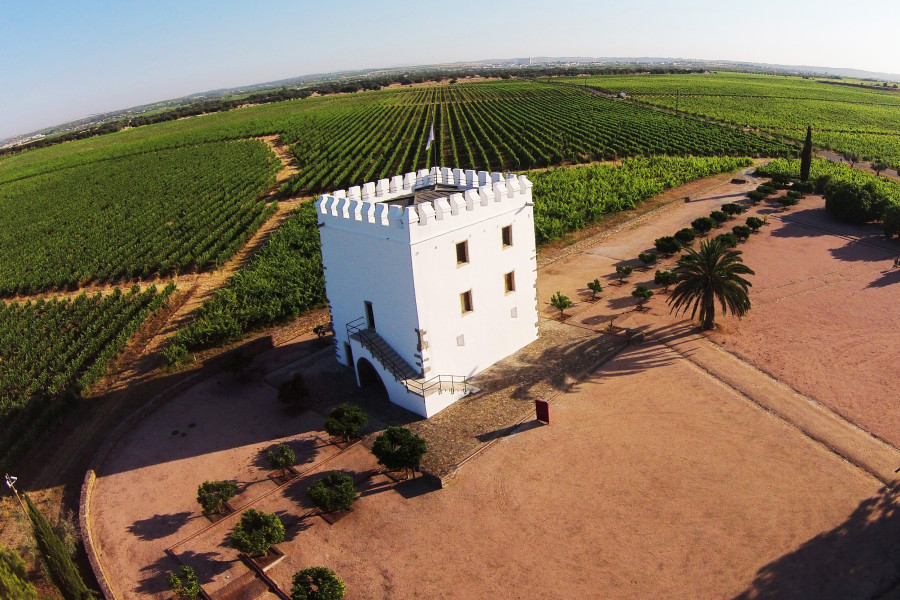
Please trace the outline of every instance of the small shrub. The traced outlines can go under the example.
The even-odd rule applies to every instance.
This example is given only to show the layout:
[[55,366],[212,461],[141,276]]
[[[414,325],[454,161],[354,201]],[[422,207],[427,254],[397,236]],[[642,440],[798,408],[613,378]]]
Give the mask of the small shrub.
[[785,208],[798,204],[799,200],[798,198],[789,195],[785,195],[778,198],[778,201],[781,206]]
[[741,205],[734,203],[727,203],[722,205],[721,211],[725,213],[730,217],[743,213],[745,209]]
[[569,297],[561,294],[558,290],[551,298],[550,301],[550,305],[560,310],[560,317],[562,318],[564,315],[564,310],[574,305]]
[[832,181],[832,176],[827,174],[819,176],[814,183],[814,189],[815,193],[819,194],[823,194],[826,188]]
[[746,224],[754,233],[764,224],[763,220],[755,216],[751,216],[746,219]]
[[593,281],[586,284],[588,288],[592,294],[591,299],[592,301],[596,300],[596,295],[602,292],[603,288],[601,283],[598,278]]
[[885,236],[889,239],[896,235],[900,235],[900,205],[896,204],[891,204],[885,209],[883,217],[883,229]]
[[324,477],[307,488],[306,494],[316,507],[325,513],[348,510],[355,501],[357,491],[352,479],[349,475],[336,471],[332,471]]
[[331,410],[324,423],[325,430],[330,435],[342,438],[348,440],[355,438],[360,437],[362,431],[368,423],[368,418],[365,412],[358,406],[347,403],[344,403]]
[[712,219],[708,217],[701,217],[696,219],[691,223],[692,227],[696,230],[701,234],[705,234],[712,230],[712,228],[716,226],[716,222]]
[[733,226],[732,231],[735,237],[739,240],[747,240],[750,236],[752,231],[750,227],[745,225]]
[[198,488],[198,495],[197,500],[205,513],[213,514],[221,511],[225,503],[236,495],[238,491],[238,485],[233,481],[207,481],[201,484]]
[[693,229],[689,228],[683,228],[676,232],[673,237],[677,240],[684,246],[688,246],[694,241],[696,237],[696,233]]
[[798,191],[794,190],[791,190],[786,193],[786,196],[795,199],[800,200],[798,199],[802,198],[802,194]]
[[721,226],[724,222],[728,220],[728,215],[721,211],[714,211],[710,214],[710,218],[716,223],[716,226]]
[[815,184],[809,181],[805,182],[797,181],[792,184],[791,189],[798,192],[802,195],[813,193],[815,189]]
[[0,598],[7,600],[37,600],[38,596],[34,587],[30,582],[28,578],[27,566],[21,556],[14,550],[0,546]]
[[654,292],[647,287],[642,285],[638,285],[636,289],[632,291],[632,296],[637,299],[638,303],[638,307],[642,307],[645,302],[654,295]]
[[665,236],[655,240],[654,244],[657,250],[667,256],[670,256],[678,252],[682,249],[681,243],[673,236]]
[[633,273],[633,266],[627,266],[621,265],[616,267],[616,272],[619,278],[619,281],[622,282],[627,278]]
[[731,248],[735,248],[738,244],[737,238],[734,234],[730,233],[725,233],[718,235],[715,239],[723,242],[727,247]]
[[295,373],[291,379],[282,383],[278,389],[278,401],[293,410],[298,411],[308,408],[308,402],[310,393],[303,377],[299,373]]
[[389,470],[412,469],[414,474],[419,467],[422,458],[427,451],[425,440],[404,427],[398,426],[387,427],[387,430],[376,438],[373,444],[372,451],[378,462]]
[[169,574],[168,579],[169,586],[179,600],[195,600],[200,596],[201,588],[199,581],[193,569],[189,566],[183,565],[177,573],[173,572]]
[[292,587],[290,593],[291,600],[343,600],[345,592],[345,585],[332,570],[325,567],[312,567],[296,572],[292,579]]
[[767,194],[757,190],[748,192],[747,196],[754,204],[759,202],[766,198]]
[[250,508],[242,515],[240,521],[231,534],[232,545],[240,551],[255,556],[264,556],[272,545],[283,542],[285,538],[285,530],[280,518],[275,514],[270,514]]
[[774,186],[764,184],[757,187],[756,191],[760,192],[766,196],[769,196],[775,194],[777,190]]
[[285,443],[277,444],[275,449],[267,453],[267,459],[271,469],[276,470],[280,470],[285,476],[289,467],[293,465],[296,460],[296,456],[294,450]]
[[648,252],[641,252],[638,257],[639,261],[646,267],[656,262],[658,257],[656,253]]
[[654,283],[663,287],[667,291],[670,286],[677,282],[678,278],[678,274],[668,270],[657,270],[654,279]]

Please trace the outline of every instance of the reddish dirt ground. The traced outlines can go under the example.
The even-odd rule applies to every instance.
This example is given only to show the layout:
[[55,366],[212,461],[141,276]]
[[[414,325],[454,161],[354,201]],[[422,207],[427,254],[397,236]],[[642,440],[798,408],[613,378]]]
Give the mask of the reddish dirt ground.
[[[634,311],[633,285],[652,279],[652,272],[637,272],[625,286],[613,283],[616,263],[636,264],[636,254],[751,187],[724,184],[690,203],[671,206],[635,228],[627,227],[589,251],[564,258],[540,270],[539,293],[547,318],[558,312],[545,304],[556,289],[576,298],[596,276],[606,283],[602,299],[591,304],[583,296],[567,314],[570,325],[600,330],[614,316],[616,325],[645,330],[648,341],[631,347],[552,403],[550,427],[530,423],[468,463],[447,488],[438,491],[426,480],[396,484],[372,471],[377,467],[364,445],[339,454],[319,433],[321,417],[307,415],[285,420],[276,408],[273,389],[261,383],[236,386],[222,375],[190,389],[142,422],[117,447],[98,480],[94,500],[94,534],[113,585],[123,598],[166,598],[164,577],[177,564],[162,551],[206,526],[194,499],[197,484],[206,479],[237,478],[251,486],[240,502],[264,495],[253,507],[281,514],[291,525],[282,548],[288,557],[269,573],[285,590],[294,571],[319,564],[333,568],[348,583],[348,599],[377,598],[873,598],[898,588],[900,519],[895,491],[883,486],[900,454],[816,403],[821,402],[891,442],[900,413],[883,400],[892,398],[898,312],[889,293],[900,276],[888,267],[900,251],[874,238],[872,229],[842,229],[822,213],[821,200],[810,196],[785,214],[760,205],[771,223],[740,247],[757,274],[753,279],[754,310],[741,321],[728,316],[711,336],[695,334],[682,319],[669,316],[662,291],[641,311]],[[226,542],[237,515],[174,548],[180,560],[195,567],[215,599],[230,598],[250,573]],[[363,492],[352,513],[331,525],[312,513],[303,491],[317,475],[332,468],[354,473]],[[266,479],[259,452],[283,438],[293,443],[310,472],[279,490]],[[271,367],[290,371],[284,360]],[[244,590],[257,598],[258,585]]]

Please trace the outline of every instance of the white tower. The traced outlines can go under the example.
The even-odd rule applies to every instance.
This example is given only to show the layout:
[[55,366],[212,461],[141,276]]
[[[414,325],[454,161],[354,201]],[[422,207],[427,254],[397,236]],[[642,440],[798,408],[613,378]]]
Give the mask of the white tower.
[[324,195],[317,202],[326,287],[335,334],[337,361],[355,368],[359,385],[371,383],[377,373],[392,402],[428,418],[468,393],[468,378],[537,339],[536,255],[531,184],[526,177],[494,173],[432,168]]

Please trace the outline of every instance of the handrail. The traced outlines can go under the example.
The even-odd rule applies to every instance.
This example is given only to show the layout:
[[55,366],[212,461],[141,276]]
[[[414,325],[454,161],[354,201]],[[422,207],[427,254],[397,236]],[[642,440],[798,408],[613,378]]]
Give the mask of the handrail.
[[384,353],[365,332],[367,328],[362,326],[365,320],[364,316],[357,319],[347,324],[347,330],[348,338],[355,333],[359,338],[362,345],[368,350],[381,362],[383,366],[389,370],[396,380],[401,382],[406,380],[404,369],[391,358]]
[[386,355],[367,332],[365,325],[365,317],[360,317],[346,324],[348,339],[351,335],[356,334],[362,346],[368,350],[393,376],[397,381],[403,383],[407,390],[424,397],[428,392],[436,388],[439,393],[443,393],[445,384],[449,384],[449,392],[457,391],[457,386],[461,386],[464,393],[468,391],[468,381],[465,376],[449,375],[437,375],[425,381],[405,377],[405,370],[390,357]]

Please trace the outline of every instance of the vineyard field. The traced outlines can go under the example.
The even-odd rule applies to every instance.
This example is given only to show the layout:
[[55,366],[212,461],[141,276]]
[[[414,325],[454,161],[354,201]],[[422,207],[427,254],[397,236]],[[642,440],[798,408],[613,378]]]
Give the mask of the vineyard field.
[[125,347],[132,336],[148,316],[163,305],[175,286],[170,285],[161,291],[152,286],[142,291],[136,286],[126,293],[117,287],[110,294],[89,296],[83,293],[75,298],[43,300],[33,302],[0,304],[0,464],[12,460],[38,436],[44,427],[77,401],[75,397],[95,383],[106,371],[110,363]]
[[689,119],[680,119],[645,108],[618,102],[569,86],[514,80],[383,90],[262,105],[142,127],[0,158],[0,184],[82,164],[209,142],[277,134],[292,147],[302,169],[285,191],[310,194],[430,166],[434,158],[423,149],[433,120],[439,160],[443,165],[477,169],[512,170],[601,159],[662,154],[708,156],[793,156],[796,148],[749,132]]
[[273,185],[280,162],[263,142],[253,140],[211,143],[147,153],[91,163],[7,183],[0,186],[0,295],[32,294],[50,290],[73,289],[88,282],[130,280],[177,271],[209,268],[229,258],[275,209],[259,199],[260,192]]
[[638,101],[688,114],[707,118],[743,128],[752,128],[801,141],[805,136],[807,124],[813,128],[813,141],[817,146],[843,153],[854,153],[864,160],[881,159],[900,167],[900,92],[887,88],[881,90],[858,88],[824,83],[811,79],[730,73],[681,75],[623,75],[601,76],[569,80],[572,84],[585,85],[611,93],[625,92]]
[[539,243],[555,239],[570,231],[580,229],[599,220],[606,214],[632,209],[640,202],[671,188],[693,180],[753,165],[750,158],[694,158],[656,157],[648,159],[627,159],[620,165],[606,164],[565,169],[555,169],[529,174],[534,184],[533,188],[536,236]]
[[288,320],[311,308],[324,305],[326,300],[316,212],[314,203],[304,203],[270,238],[266,246],[257,254],[252,262],[238,273],[193,315],[193,321],[175,335],[165,352],[168,361],[175,362],[185,357],[188,353],[216,346],[241,337],[249,331]]

